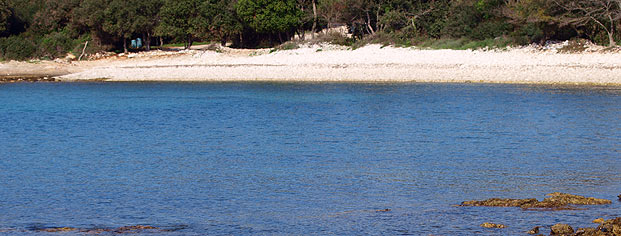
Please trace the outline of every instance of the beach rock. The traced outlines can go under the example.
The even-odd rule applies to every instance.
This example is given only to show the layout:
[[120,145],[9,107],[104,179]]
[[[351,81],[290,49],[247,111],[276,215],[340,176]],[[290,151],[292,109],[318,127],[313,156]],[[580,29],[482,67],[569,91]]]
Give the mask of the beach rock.
[[539,234],[539,229],[540,227],[538,226],[536,227],[535,227],[527,232],[527,234]]
[[621,194],[619,195],[618,196],[619,201],[621,201]]
[[596,205],[611,204],[611,200],[592,198],[594,197],[586,197],[570,194],[554,192],[545,196],[549,196],[542,201],[533,198],[527,199],[507,199],[493,198],[481,201],[466,201],[461,203],[460,206],[479,206],[502,207],[520,207],[523,209],[550,209],[554,210],[577,209],[569,205]]
[[604,223],[605,220],[603,218],[599,218],[594,220],[591,222],[594,223],[600,224]]
[[570,226],[566,224],[556,224],[552,226],[551,227],[551,235],[555,235],[560,236],[565,235],[569,236],[574,234],[574,229]]
[[65,58],[66,60],[71,61],[76,59],[77,57],[71,53],[68,53]]
[[482,224],[479,226],[486,228],[506,228],[506,226],[505,225],[492,223],[487,222]]

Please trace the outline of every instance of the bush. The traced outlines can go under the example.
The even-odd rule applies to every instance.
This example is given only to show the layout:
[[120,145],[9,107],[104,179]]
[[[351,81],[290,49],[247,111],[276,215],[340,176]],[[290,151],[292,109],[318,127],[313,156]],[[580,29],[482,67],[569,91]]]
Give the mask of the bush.
[[469,37],[473,39],[478,40],[492,39],[503,35],[510,32],[511,27],[508,23],[500,21],[484,21],[477,25],[472,31]]
[[504,48],[513,43],[509,38],[503,37],[499,37],[494,39],[477,40],[473,41],[466,38],[452,39],[447,39],[429,40],[421,42],[418,46],[426,48],[435,49],[451,49],[456,50],[479,49],[493,49]]
[[530,44],[530,43],[542,41],[545,37],[544,31],[539,27],[535,24],[528,24],[523,27],[516,29],[512,34],[511,32],[511,37],[514,42],[519,45],[523,45]]
[[63,57],[66,53],[72,51],[76,46],[77,40],[73,39],[64,32],[52,32],[52,33],[45,35],[41,40],[39,44],[38,56],[53,58]]
[[335,45],[348,46],[352,46],[354,40],[338,32],[330,31],[332,32],[330,32],[326,34],[319,34],[319,35],[314,41],[314,43],[325,42],[330,43]]
[[33,42],[34,40],[27,39],[21,36],[11,36],[7,38],[0,38],[0,57],[5,60],[25,60],[29,59],[34,58],[37,46]]

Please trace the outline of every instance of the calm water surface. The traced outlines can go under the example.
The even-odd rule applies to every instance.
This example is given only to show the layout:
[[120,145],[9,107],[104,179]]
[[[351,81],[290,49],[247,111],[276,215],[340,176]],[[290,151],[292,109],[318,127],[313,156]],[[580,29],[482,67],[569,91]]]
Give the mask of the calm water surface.
[[[577,87],[447,84],[308,84],[226,83],[222,84],[160,83],[23,83],[0,85],[0,234],[33,234],[36,229],[50,227],[107,228],[141,224],[173,229],[168,235],[430,235],[521,235],[535,225],[547,226],[561,222],[577,227],[593,226],[591,219],[621,217],[621,203],[615,199],[621,192],[621,87]],[[525,211],[513,208],[454,207],[462,201],[494,197],[543,199],[544,195],[557,191],[615,200],[612,205],[587,207],[580,211]],[[509,225],[505,230],[488,230],[478,226],[489,221]],[[391,212],[376,212],[388,208]]]

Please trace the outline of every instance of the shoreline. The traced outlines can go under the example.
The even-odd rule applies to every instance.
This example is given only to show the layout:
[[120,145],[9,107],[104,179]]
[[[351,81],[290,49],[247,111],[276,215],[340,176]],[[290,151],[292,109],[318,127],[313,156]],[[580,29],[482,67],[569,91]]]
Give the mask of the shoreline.
[[496,84],[621,86],[621,57],[620,53],[590,52],[564,54],[525,48],[489,51],[475,50],[430,50],[410,48],[383,47],[379,45],[371,45],[354,50],[334,45],[306,45],[299,49],[271,51],[267,49],[239,49],[221,48],[215,51],[202,49],[173,52],[167,51],[155,51],[117,55],[99,60],[61,63],[48,61],[35,64],[14,62],[0,64],[0,81],[8,76],[16,77],[22,74],[48,75],[54,73],[51,77],[54,81],[67,82],[105,81],[110,82],[313,82],[326,83],[330,82],[343,83],[483,83]]

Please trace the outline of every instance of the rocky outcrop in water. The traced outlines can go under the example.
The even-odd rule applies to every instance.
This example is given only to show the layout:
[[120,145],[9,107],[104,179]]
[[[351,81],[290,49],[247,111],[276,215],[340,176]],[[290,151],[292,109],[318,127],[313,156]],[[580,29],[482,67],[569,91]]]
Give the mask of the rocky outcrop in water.
[[539,234],[540,230],[539,231],[540,227],[538,226],[536,227],[535,227],[527,232],[527,234]]
[[505,225],[492,223],[487,222],[482,224],[479,226],[486,228],[496,228],[500,229],[502,228],[506,228],[506,226]]
[[560,236],[570,236],[574,234],[574,229],[570,226],[566,224],[556,224],[552,226],[551,227],[551,234],[549,235]]
[[547,194],[548,197],[541,201],[533,198],[525,199],[509,199],[493,198],[481,201],[470,201],[462,202],[459,206],[479,206],[502,207],[520,207],[523,209],[543,209],[558,210],[575,209],[574,205],[598,205],[611,204],[612,201],[604,199],[599,199],[591,197],[586,197],[570,194],[554,192],[556,193]]
[[[587,228],[580,228],[576,231],[570,226],[566,224],[556,224],[550,227],[550,235],[557,236],[621,236],[621,217],[615,219],[603,221],[599,226],[595,228],[591,227]],[[527,233],[531,234],[536,234],[539,232],[532,230]],[[537,230],[540,227],[536,227]]]

